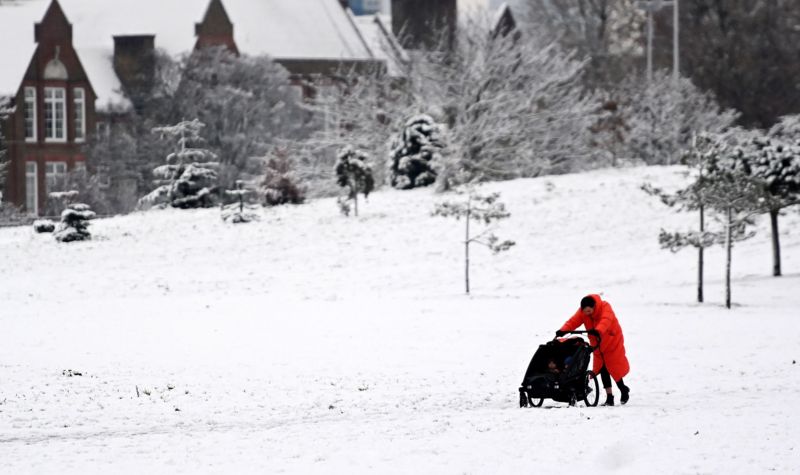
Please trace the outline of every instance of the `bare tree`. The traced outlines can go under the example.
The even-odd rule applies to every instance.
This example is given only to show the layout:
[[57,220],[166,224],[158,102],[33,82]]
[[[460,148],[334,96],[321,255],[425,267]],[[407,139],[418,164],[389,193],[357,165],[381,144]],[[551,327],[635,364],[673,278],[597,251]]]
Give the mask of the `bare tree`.
[[[447,201],[438,204],[433,212],[433,216],[448,217],[453,217],[457,220],[464,219],[465,223],[465,236],[464,240],[465,260],[465,285],[466,293],[470,294],[470,245],[474,243],[486,246],[495,254],[509,249],[515,245],[514,241],[507,240],[503,241],[493,234],[494,229],[491,225],[495,222],[510,217],[510,213],[506,209],[504,204],[499,201],[500,193],[494,193],[486,195],[479,194],[473,185],[467,185],[465,189],[458,189],[457,194],[465,196],[466,200],[458,201]],[[475,234],[470,225],[473,220],[486,226],[481,232]]]

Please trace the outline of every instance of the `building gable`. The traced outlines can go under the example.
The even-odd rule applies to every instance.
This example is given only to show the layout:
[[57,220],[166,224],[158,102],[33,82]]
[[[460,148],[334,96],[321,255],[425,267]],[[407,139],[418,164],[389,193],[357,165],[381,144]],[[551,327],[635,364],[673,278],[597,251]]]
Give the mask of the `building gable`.
[[195,34],[197,38],[195,49],[212,46],[224,46],[238,56],[239,52],[234,39],[234,26],[229,17],[221,0],[211,0],[202,22],[195,25]]
[[36,46],[22,80],[18,84],[42,81],[60,81],[74,83],[80,83],[87,88],[92,102],[96,96],[90,80],[72,43],[73,36],[72,27],[58,1],[52,0],[40,22],[34,24],[34,39]]

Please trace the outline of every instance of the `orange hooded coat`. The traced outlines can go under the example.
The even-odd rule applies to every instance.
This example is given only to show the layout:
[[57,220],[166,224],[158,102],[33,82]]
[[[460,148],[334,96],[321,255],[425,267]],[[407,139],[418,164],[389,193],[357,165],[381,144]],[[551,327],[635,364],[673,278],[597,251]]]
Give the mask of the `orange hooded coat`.
[[[630,369],[628,360],[625,352],[623,332],[611,306],[608,302],[603,301],[599,295],[593,294],[589,296],[595,300],[595,308],[592,317],[586,316],[580,308],[561,328],[562,331],[572,331],[582,325],[588,330],[594,329],[599,332],[601,339],[600,348],[593,353],[593,372],[598,375],[604,363],[614,381],[618,381],[626,376]],[[596,337],[589,335],[590,342],[594,347],[597,343]]]

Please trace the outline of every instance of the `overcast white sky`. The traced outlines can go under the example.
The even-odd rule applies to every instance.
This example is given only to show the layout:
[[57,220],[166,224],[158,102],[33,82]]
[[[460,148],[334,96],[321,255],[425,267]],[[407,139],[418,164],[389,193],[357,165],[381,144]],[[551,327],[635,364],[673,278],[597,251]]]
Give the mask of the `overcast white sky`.
[[459,0],[459,9],[469,9],[477,7],[488,7],[488,0]]

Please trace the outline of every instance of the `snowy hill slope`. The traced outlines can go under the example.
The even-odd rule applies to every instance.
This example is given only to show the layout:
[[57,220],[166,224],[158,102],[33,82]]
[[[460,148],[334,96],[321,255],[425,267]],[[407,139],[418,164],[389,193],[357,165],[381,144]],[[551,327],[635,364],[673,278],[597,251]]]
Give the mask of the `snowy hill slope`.
[[[61,245],[26,228],[0,229],[0,429],[1,471],[11,473],[131,473],[145,469],[161,473],[300,472],[460,473],[559,472],[565,463],[579,470],[667,473],[793,471],[799,470],[800,410],[796,406],[800,336],[800,215],[793,211],[781,220],[785,277],[770,278],[771,253],[766,220],[760,221],[758,236],[734,248],[734,310],[723,309],[723,252],[716,248],[707,255],[705,304],[695,304],[695,253],[672,254],[657,247],[658,229],[693,226],[695,216],[676,214],[639,190],[643,182],[675,187],[683,180],[678,168],[640,168],[489,184],[486,190],[499,191],[513,216],[501,224],[497,234],[519,244],[497,257],[480,248],[473,253],[472,297],[463,296],[462,223],[429,216],[435,202],[445,198],[429,190],[377,192],[355,220],[340,217],[333,200],[265,210],[262,222],[234,227],[221,221],[217,210],[151,212],[94,222],[94,242]],[[585,293],[597,291],[613,303],[625,331],[632,372],[626,380],[634,392],[628,407],[572,409],[551,401],[539,410],[517,408],[516,389],[535,346],[551,338]],[[81,372],[83,376],[66,377],[66,368]]]

